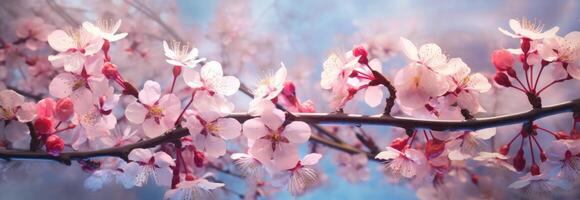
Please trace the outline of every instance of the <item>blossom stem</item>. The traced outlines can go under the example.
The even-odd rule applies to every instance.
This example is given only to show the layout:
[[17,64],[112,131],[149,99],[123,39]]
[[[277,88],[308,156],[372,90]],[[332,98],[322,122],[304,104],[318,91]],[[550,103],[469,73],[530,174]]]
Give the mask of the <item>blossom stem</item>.
[[562,82],[569,79],[568,77],[566,78],[560,79],[552,81],[551,83],[545,86],[540,90],[537,92],[537,96],[538,95],[543,91],[551,86],[556,83]]
[[180,114],[175,123],[176,127],[178,125],[182,118],[184,114],[187,109],[192,103],[194,99],[195,95],[197,91],[197,89],[194,89],[192,93],[190,101],[186,105],[183,110]]
[[517,75],[516,74],[515,78],[520,85],[522,86],[523,90],[525,90],[524,93],[528,91],[528,90],[524,85]]
[[532,162],[532,164],[535,164],[536,163],[535,158],[534,150],[533,149],[532,138],[533,136],[531,135],[530,134],[528,139],[529,141],[529,146],[531,154]]
[[30,133],[31,139],[29,147],[32,152],[38,151],[39,146],[40,142],[36,133],[34,126],[32,122],[25,123],[28,127]]
[[176,186],[180,181],[180,176],[179,178],[180,172],[180,168],[181,164],[183,161],[180,155],[181,153],[181,141],[178,140],[174,142],[175,146],[175,151],[176,157],[175,166],[173,169],[173,174],[171,188],[175,190]]
[[537,88],[537,86],[539,82],[541,75],[546,65],[544,64],[543,63],[538,74],[534,85],[533,90],[536,90]]

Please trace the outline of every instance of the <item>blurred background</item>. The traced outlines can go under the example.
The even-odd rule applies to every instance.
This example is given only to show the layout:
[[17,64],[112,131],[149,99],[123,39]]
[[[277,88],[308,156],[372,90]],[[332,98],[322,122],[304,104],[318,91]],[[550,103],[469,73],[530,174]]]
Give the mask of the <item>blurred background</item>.
[[[212,1],[190,0],[164,1],[142,0],[73,1],[59,0],[36,1],[30,0],[20,1],[0,0],[0,35],[11,42],[14,37],[14,23],[25,17],[38,16],[59,29],[106,16],[123,19],[121,32],[129,32],[129,37],[115,44],[113,59],[125,77],[140,87],[145,80],[152,79],[167,87],[171,80],[171,67],[164,61],[161,40],[174,40],[187,41],[199,49],[202,57],[222,62],[227,73],[236,75],[251,88],[262,75],[275,71],[282,62],[288,67],[290,80],[294,80],[300,100],[314,100],[318,112],[332,112],[327,106],[328,93],[320,89],[319,80],[323,62],[330,53],[343,53],[358,45],[364,45],[374,58],[379,58],[388,77],[393,77],[397,70],[406,64],[404,56],[400,54],[398,45],[399,37],[406,37],[418,45],[430,42],[438,44],[449,57],[461,57],[476,72],[492,74],[496,71],[490,63],[491,51],[501,48],[517,48],[519,42],[502,34],[496,28],[501,27],[509,30],[508,20],[512,18],[526,18],[545,24],[544,29],[560,26],[559,36],[580,29],[580,1],[571,0],[533,1],[520,0],[438,1],[403,0],[397,1],[311,0],[230,0]],[[38,161],[4,163],[0,189],[1,199],[35,199],[39,197],[46,199],[161,199],[165,190],[153,184],[127,190],[116,184],[109,184],[97,193],[84,188],[83,181],[88,175],[77,166],[68,167],[57,163]],[[297,199],[418,199],[417,193],[413,187],[403,183],[393,183],[381,172],[379,163],[369,162],[370,180],[352,184],[338,175],[333,153],[329,149],[320,167],[325,172],[323,186]],[[490,116],[528,110],[527,99],[522,94],[498,90],[482,97],[484,106],[489,111],[481,116]],[[580,97],[578,82],[572,81],[555,87],[544,95],[544,104],[547,105]],[[390,127],[368,127],[368,131],[375,135],[380,145],[385,146],[392,137]],[[546,120],[549,127],[569,130],[570,125],[567,114]],[[239,179],[222,174],[217,177],[240,193],[244,193],[245,186]],[[358,102],[347,105],[347,112],[374,114],[378,111]],[[236,111],[244,112],[250,99],[241,93],[231,98],[236,104]],[[39,91],[48,84],[37,83],[18,83],[23,88]],[[288,192],[281,192],[272,197],[276,199],[292,199]],[[20,60],[1,67],[12,67],[23,64]],[[501,131],[511,132],[516,126],[502,127]],[[500,136],[494,140],[500,142],[509,137]],[[17,83],[17,78],[8,79],[7,83]],[[9,74],[8,77],[25,77],[25,75]],[[237,199],[232,195],[220,198]]]

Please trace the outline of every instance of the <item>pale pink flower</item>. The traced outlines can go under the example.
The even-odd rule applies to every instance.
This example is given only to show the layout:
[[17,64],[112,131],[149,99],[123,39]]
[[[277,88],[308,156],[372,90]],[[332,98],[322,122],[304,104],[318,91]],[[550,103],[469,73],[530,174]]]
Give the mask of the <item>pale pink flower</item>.
[[163,200],[183,200],[206,199],[213,199],[214,197],[213,192],[217,189],[221,188],[226,185],[222,183],[211,182],[208,178],[214,175],[210,173],[207,173],[200,178],[196,178],[192,177],[189,181],[190,177],[186,177],[186,180],[181,182],[177,184],[175,189],[168,190],[164,195]]
[[62,30],[56,30],[48,35],[48,43],[53,49],[59,52],[59,54],[49,56],[48,59],[54,67],[60,67],[64,66],[66,72],[80,73],[85,63],[88,56],[95,54],[100,51],[103,44],[103,40],[81,28],[77,30],[66,32]]
[[533,198],[539,198],[537,199],[543,198],[550,197],[551,192],[556,188],[569,189],[571,188],[571,184],[563,180],[557,178],[546,173],[534,176],[529,173],[519,179],[508,186],[508,187],[514,189],[522,189],[526,197]]
[[43,47],[46,43],[48,34],[52,31],[54,27],[46,23],[42,18],[38,17],[32,17],[28,18],[24,18],[18,21],[18,25],[16,28],[16,36],[20,38],[26,39],[25,46],[29,49],[34,51],[39,49]]
[[231,155],[231,159],[234,160],[234,163],[238,169],[240,169],[244,176],[254,179],[257,179],[262,177],[264,171],[264,167],[262,163],[256,158],[252,155],[251,154],[239,153],[234,153]]
[[342,58],[335,54],[331,54],[323,64],[324,69],[321,75],[321,82],[320,82],[322,89],[330,89],[336,87],[341,87],[339,86],[347,83],[343,81],[340,81],[346,78],[351,74],[355,67],[359,65],[358,58],[354,58],[349,60],[342,59]]
[[161,87],[158,82],[151,81],[147,81],[139,94],[138,103],[136,100],[128,105],[125,111],[126,118],[131,122],[135,124],[142,124],[142,127],[146,136],[152,138],[160,135],[167,130],[173,128],[176,121],[181,111],[180,99],[175,94],[168,94],[161,96]]
[[511,19],[509,21],[509,25],[513,32],[513,34],[505,30],[498,26],[498,30],[504,34],[513,38],[527,38],[533,40],[548,38],[555,36],[556,32],[558,32],[559,28],[558,26],[552,28],[542,33],[543,25],[541,24],[537,24],[533,22],[526,19],[519,20]]
[[381,152],[375,156],[375,159],[379,159],[387,161],[386,166],[387,170],[394,175],[403,177],[410,178],[414,177],[426,171],[427,160],[424,154],[418,150],[412,149],[407,148],[400,151],[391,147],[386,147],[387,150]]
[[209,91],[205,90],[201,91],[197,91],[194,97],[194,100],[191,106],[198,110],[210,110],[219,113],[220,115],[224,115],[232,113],[235,109],[235,105],[222,95],[211,95]]
[[25,102],[24,96],[21,95],[12,90],[2,90],[0,93],[0,120],[16,120],[23,123],[32,121],[36,115],[36,107],[34,103],[30,102]]
[[129,153],[128,157],[131,162],[128,163],[124,166],[122,168],[125,174],[130,175],[126,178],[134,179],[135,186],[141,187],[147,183],[149,178],[152,176],[158,185],[166,186],[170,186],[171,183],[172,173],[171,167],[176,166],[173,158],[166,153],[161,151],[159,152],[154,152],[149,149],[141,149],[137,148],[139,149],[134,149]]
[[480,152],[478,156],[474,157],[473,160],[483,162],[484,165],[490,167],[498,167],[496,166],[502,167],[512,172],[516,172],[516,170],[511,163],[508,162],[508,157],[502,154],[495,152]]
[[91,103],[80,103],[81,101],[75,105],[75,114],[72,120],[73,124],[80,125],[81,131],[87,139],[91,141],[110,134],[109,130],[114,128],[117,124],[117,120],[115,116],[111,114],[104,113],[99,110],[97,106]]
[[210,61],[204,65],[201,69],[199,73],[191,68],[185,68],[183,76],[185,83],[190,87],[196,89],[204,90],[208,90],[211,95],[215,93],[222,95],[229,96],[233,95],[239,89],[240,83],[236,77],[232,76],[224,76],[223,74],[222,67],[220,63],[216,61]]
[[302,194],[318,184],[319,180],[319,174],[313,168],[309,167],[315,165],[318,163],[322,156],[321,154],[313,153],[307,155],[301,160],[294,163],[295,165],[293,168],[274,174],[273,178],[273,185],[278,186],[283,186],[287,185],[289,191],[293,196],[297,196]]
[[191,50],[189,45],[180,43],[175,41],[171,42],[171,46],[167,44],[167,42],[163,40],[164,53],[167,58],[166,62],[175,66],[178,66],[192,68],[196,67],[198,63],[202,62],[206,60],[205,58],[198,58],[199,53],[197,48],[191,48]]
[[235,118],[224,118],[224,116],[217,112],[209,110],[194,112],[188,115],[185,119],[184,125],[189,131],[193,138],[196,148],[205,152],[208,156],[216,158],[226,154],[226,145],[225,140],[229,140],[238,137],[241,133],[241,125]]
[[104,137],[100,137],[96,142],[102,147],[104,148],[109,147],[116,147],[123,146],[137,142],[141,139],[138,134],[140,132],[136,129],[131,127],[132,126],[127,125],[124,129],[120,130],[118,127],[109,132],[111,133],[110,134]]
[[281,67],[272,75],[268,75],[262,78],[258,84],[257,88],[253,91],[255,99],[271,100],[275,98],[282,92],[287,76],[287,70],[284,64],[282,62]]
[[452,140],[447,142],[446,147],[449,152],[448,156],[450,160],[464,160],[472,157],[477,155],[485,146],[484,140],[488,140],[496,134],[496,128],[490,128],[488,129],[484,129],[476,131],[466,131],[462,134],[456,138]]
[[558,66],[553,66],[562,68],[563,63],[567,63],[567,70],[570,75],[571,76],[576,79],[580,79],[580,32],[575,31],[569,33],[564,37],[557,36],[550,38],[545,38],[538,49],[538,53],[542,59],[547,61],[556,62]]
[[437,97],[446,93],[449,87],[446,79],[424,66],[410,65],[399,70],[396,75],[394,81],[394,85],[397,91],[397,101],[399,105],[410,109],[423,108],[427,104],[430,99]]
[[355,154],[351,155],[346,153],[339,153],[335,159],[338,163],[338,174],[346,178],[349,182],[354,183],[368,180],[370,177],[370,170],[367,165],[368,165],[368,157],[364,154]]
[[[98,56],[92,56],[87,62],[86,66],[82,67],[78,73],[68,72],[64,72],[57,75],[49,84],[49,93],[56,98],[65,98],[70,97],[73,101],[75,103],[79,102],[79,99],[83,97],[93,97],[93,92],[101,93],[109,88],[109,82],[100,71],[100,67],[102,63],[102,58],[98,58]],[[89,102],[93,103],[94,99],[89,99]]]
[[249,146],[251,146],[249,152],[263,163],[272,161],[274,170],[279,170],[288,169],[294,167],[295,163],[298,159],[297,146],[307,141],[311,134],[310,128],[306,123],[298,121],[292,122],[285,126],[282,126],[285,118],[284,113],[279,110],[275,109],[271,112],[264,112],[260,117],[251,119],[243,123],[243,133],[248,139]]
[[463,109],[467,109],[471,114],[475,114],[479,112],[483,112],[485,111],[479,103],[478,96],[481,93],[487,92],[491,89],[491,85],[486,77],[480,73],[470,74],[471,70],[462,60],[458,58],[454,58],[449,61],[449,64],[453,63],[458,70],[453,74],[449,76],[450,79],[449,90],[452,94],[447,97],[454,100],[450,101],[457,103],[458,106]]
[[424,44],[418,49],[412,42],[405,38],[400,37],[401,47],[407,58],[415,63],[411,63],[421,66],[424,66],[438,73],[445,75],[455,73],[456,70],[455,65],[447,65],[447,56],[444,54],[439,46],[433,43]]
[[553,170],[560,173],[560,176],[568,180],[573,181],[577,180],[580,176],[580,156],[578,156],[580,153],[580,140],[557,140],[553,141],[547,151],[548,160],[545,163],[549,169],[547,170]]
[[110,42],[112,42],[117,41],[126,37],[128,33],[121,33],[117,34],[116,31],[117,32],[121,25],[121,21],[119,18],[119,20],[115,22],[112,20],[98,20],[96,25],[91,23],[92,22],[83,22],[82,24],[83,28],[87,30],[88,32],[98,36]]

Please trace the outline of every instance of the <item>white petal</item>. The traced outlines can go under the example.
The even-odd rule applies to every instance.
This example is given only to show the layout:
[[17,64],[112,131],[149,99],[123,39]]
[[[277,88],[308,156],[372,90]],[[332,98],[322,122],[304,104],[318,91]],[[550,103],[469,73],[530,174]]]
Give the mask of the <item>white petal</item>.
[[146,149],[136,148],[138,149],[134,149],[129,153],[128,158],[129,160],[134,161],[147,162],[153,157],[153,153],[151,150],[147,149]]
[[184,67],[183,70],[183,77],[184,81],[189,87],[194,88],[199,88],[203,86],[203,82],[201,81],[201,77],[199,73],[195,70],[191,68],[187,67]]
[[72,48],[75,48],[74,40],[64,31],[62,30],[56,30],[54,31],[48,35],[48,42],[51,47],[57,51],[62,52],[66,51]]
[[230,118],[220,118],[222,119],[218,119],[216,123],[217,127],[219,127],[218,136],[219,134],[222,138],[227,140],[232,139],[238,137],[241,133],[241,129],[242,129],[241,125],[236,119]]
[[302,143],[306,142],[310,138],[311,132],[309,125],[303,122],[299,121],[294,121],[286,126],[283,131],[282,135],[288,139],[291,143]]
[[401,37],[400,39],[401,43],[401,46],[403,51],[408,58],[414,61],[419,61],[419,59],[417,49],[415,45],[412,42],[405,38]]
[[496,128],[489,128],[485,129],[479,130],[475,132],[478,138],[485,140],[489,139],[494,136],[495,136],[496,132]]
[[223,76],[223,74],[222,67],[220,63],[216,61],[210,61],[203,66],[200,71],[201,77],[204,80],[209,80],[219,78]]
[[301,160],[301,164],[304,165],[313,165],[317,164],[322,157],[322,155],[317,153],[311,153],[307,155]]
[[148,112],[148,109],[144,106],[141,104],[135,101],[135,102],[130,103],[127,107],[125,111],[125,117],[131,122],[137,124],[142,124]]
[[220,78],[212,79],[211,83],[211,87],[218,93],[226,96],[230,96],[234,94],[238,91],[240,84],[239,80],[235,77],[233,76],[226,76]]
[[144,85],[143,90],[140,91],[138,96],[141,103],[148,105],[152,105],[159,100],[161,93],[161,88],[158,82],[147,80]]
[[381,88],[381,86],[370,86],[366,89],[365,94],[364,98],[365,100],[365,101],[369,106],[374,107],[378,106],[383,100],[383,92]]

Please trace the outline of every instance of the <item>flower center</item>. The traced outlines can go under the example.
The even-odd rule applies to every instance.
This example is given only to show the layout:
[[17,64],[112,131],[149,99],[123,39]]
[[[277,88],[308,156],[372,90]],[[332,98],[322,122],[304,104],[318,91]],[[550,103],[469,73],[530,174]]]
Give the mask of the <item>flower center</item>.
[[73,86],[72,87],[73,91],[78,89],[86,85],[86,81],[84,79],[80,78],[78,79],[73,82]]
[[215,123],[209,123],[206,127],[207,131],[211,133],[215,133],[219,131],[220,129],[220,127]]
[[523,18],[520,22],[522,28],[529,31],[536,33],[541,33],[544,26],[544,25],[536,21],[532,21],[525,18]]
[[176,41],[172,41],[171,43],[170,41],[170,48],[176,55],[179,59],[186,59],[190,51],[190,47],[189,44],[183,44],[180,42]]
[[157,118],[161,118],[163,115],[163,110],[159,105],[155,105],[149,108],[149,115],[152,117]]
[[116,23],[117,22],[111,19],[102,19],[97,21],[97,28],[98,26],[100,30],[105,33],[113,34],[116,30],[114,30]]

